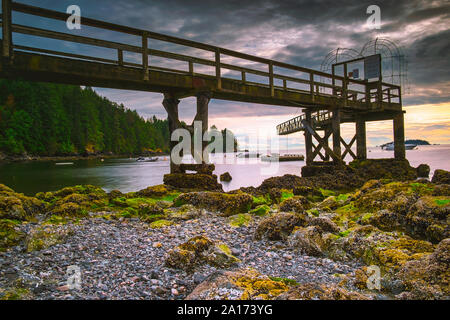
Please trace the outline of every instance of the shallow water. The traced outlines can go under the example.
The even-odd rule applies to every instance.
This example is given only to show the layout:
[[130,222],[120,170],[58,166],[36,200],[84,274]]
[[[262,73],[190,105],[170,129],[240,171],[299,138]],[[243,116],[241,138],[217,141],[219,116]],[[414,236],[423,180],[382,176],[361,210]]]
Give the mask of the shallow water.
[[[123,192],[137,191],[151,185],[161,184],[163,180],[163,175],[169,172],[169,163],[168,158],[161,157],[158,162],[137,162],[133,159],[105,159],[103,163],[100,159],[94,160],[39,162],[0,164],[0,182],[7,185],[17,191],[30,195],[43,191],[51,191],[60,189],[67,186],[82,184],[90,184],[99,186],[108,191],[117,189]],[[273,176],[281,176],[285,174],[293,174],[300,175],[301,167],[305,165],[305,161],[282,162],[277,164],[273,163],[262,162],[258,159],[236,159],[235,154],[227,154],[225,158],[220,154],[211,156],[211,161],[217,164],[215,174],[220,175],[228,170],[233,178],[232,182],[223,184],[226,191],[248,186],[258,186],[267,178]],[[412,166],[416,167],[423,162],[431,166],[431,173],[436,169],[444,169],[450,171],[450,145],[440,145],[436,146],[419,146],[417,150],[407,150],[407,157]],[[384,151],[377,148],[369,148],[368,158],[393,158],[393,151]],[[305,154],[304,150],[289,150],[289,153],[300,153]],[[57,163],[67,163],[72,162],[74,164],[67,164],[57,165]],[[352,160],[347,157],[347,161]],[[231,163],[222,163],[226,161]]]

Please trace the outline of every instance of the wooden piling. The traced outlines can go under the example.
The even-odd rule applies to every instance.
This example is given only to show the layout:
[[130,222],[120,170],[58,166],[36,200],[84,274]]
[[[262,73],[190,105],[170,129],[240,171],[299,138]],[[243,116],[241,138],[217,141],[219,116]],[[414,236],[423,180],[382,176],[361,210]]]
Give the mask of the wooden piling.
[[367,157],[366,136],[366,126],[365,119],[361,116],[357,116],[356,119],[356,123],[355,125],[356,129],[357,159],[366,159]]

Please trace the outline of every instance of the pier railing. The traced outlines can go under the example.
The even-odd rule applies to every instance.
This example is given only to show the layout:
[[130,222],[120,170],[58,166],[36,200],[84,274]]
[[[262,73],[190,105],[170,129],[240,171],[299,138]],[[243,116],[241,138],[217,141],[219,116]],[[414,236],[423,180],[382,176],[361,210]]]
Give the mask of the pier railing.
[[[375,89],[369,85],[367,81],[351,79],[346,76],[334,75],[282,62],[264,58],[190,40],[88,18],[83,16],[80,21],[82,25],[116,33],[136,36],[141,39],[141,45],[134,45],[50,30],[27,25],[13,24],[11,12],[19,12],[23,14],[66,22],[70,15],[68,14],[25,4],[3,0],[2,27],[3,31],[2,46],[3,57],[13,56],[13,51],[28,52],[94,62],[117,65],[122,67],[143,69],[143,80],[149,80],[152,70],[202,77],[215,78],[216,90],[222,90],[222,79],[233,79],[240,83],[265,87],[270,89],[270,96],[275,96],[275,89],[309,94],[313,103],[321,96],[336,97],[345,108],[348,101],[356,101],[363,105],[373,102],[401,103],[401,96],[400,87],[391,84],[381,83]],[[52,50],[47,48],[39,48],[28,45],[12,43],[12,33],[87,45],[110,49],[115,51],[116,58],[98,57],[86,54]],[[201,54],[193,55],[186,55],[152,48],[151,43],[154,39],[164,43],[180,45],[190,49],[200,50]],[[185,63],[185,68],[170,68],[152,65],[152,56]],[[140,62],[127,60],[124,53],[133,53],[140,55]],[[203,73],[198,66],[206,66],[211,67],[215,70],[212,75]],[[222,62],[230,58],[244,63],[246,66]],[[250,81],[249,75],[262,77],[261,81]],[[228,76],[233,72],[241,73],[237,80]],[[251,66],[259,63],[263,68],[259,71]],[[214,57],[214,59],[204,59],[205,52]],[[285,73],[295,73],[294,77]]]
[[[277,131],[278,135],[285,135],[293,133],[304,130],[302,123],[302,121],[306,119],[305,114],[301,115],[282,123],[277,126]],[[331,120],[331,112],[327,111],[321,111],[313,113],[312,112],[311,119],[313,127],[322,125],[325,122]]]

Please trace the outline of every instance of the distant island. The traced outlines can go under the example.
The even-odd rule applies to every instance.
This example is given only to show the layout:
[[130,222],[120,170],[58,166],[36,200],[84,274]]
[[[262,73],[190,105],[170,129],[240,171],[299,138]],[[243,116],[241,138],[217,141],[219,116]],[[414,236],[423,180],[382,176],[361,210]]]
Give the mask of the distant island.
[[[408,139],[410,140],[405,140],[405,144],[423,145],[431,145],[428,141],[419,139]],[[393,143],[394,142],[391,142],[387,143],[380,145],[380,147],[384,147],[388,145]]]

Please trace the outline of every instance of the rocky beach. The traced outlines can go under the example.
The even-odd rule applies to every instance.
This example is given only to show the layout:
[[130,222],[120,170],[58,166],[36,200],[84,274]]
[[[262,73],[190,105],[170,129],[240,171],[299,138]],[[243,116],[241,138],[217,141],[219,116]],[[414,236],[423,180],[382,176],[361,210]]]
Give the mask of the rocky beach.
[[[213,167],[197,174],[177,173],[165,175],[164,185],[151,186],[136,192],[123,193],[117,190],[107,193],[99,187],[88,185],[69,187],[53,192],[41,192],[32,197],[18,193],[4,185],[0,185],[0,299],[93,299],[280,299],[332,300],[425,299],[449,299],[450,249],[448,214],[450,210],[450,172],[437,169],[429,181],[427,165],[412,168],[407,161],[377,160],[354,161],[347,166],[310,166],[303,169],[302,176],[291,175],[269,178],[259,186],[224,192],[212,173]],[[71,288],[67,271],[70,265],[80,269],[81,282],[79,288]],[[374,267],[379,269],[379,278],[373,278]]]

